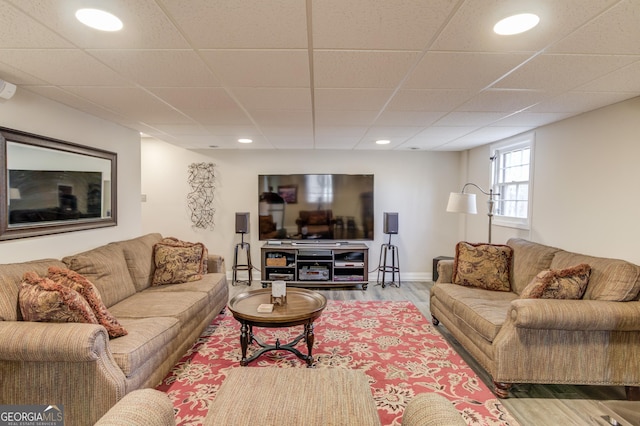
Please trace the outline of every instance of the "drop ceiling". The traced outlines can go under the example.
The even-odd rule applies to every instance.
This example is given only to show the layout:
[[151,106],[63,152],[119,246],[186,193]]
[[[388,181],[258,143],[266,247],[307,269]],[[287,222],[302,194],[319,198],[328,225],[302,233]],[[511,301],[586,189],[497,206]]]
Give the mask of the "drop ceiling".
[[[188,149],[222,149],[463,150],[512,136],[562,119],[640,95],[640,0],[275,0],[0,0],[0,78],[40,95]],[[114,33],[92,30],[74,19],[75,9],[94,6],[114,13],[124,22],[124,30]],[[536,28],[520,35],[498,36],[491,29],[500,18],[523,12],[537,13],[542,20]],[[253,144],[238,144],[237,138],[252,138]],[[377,139],[390,139],[389,145],[375,145]]]

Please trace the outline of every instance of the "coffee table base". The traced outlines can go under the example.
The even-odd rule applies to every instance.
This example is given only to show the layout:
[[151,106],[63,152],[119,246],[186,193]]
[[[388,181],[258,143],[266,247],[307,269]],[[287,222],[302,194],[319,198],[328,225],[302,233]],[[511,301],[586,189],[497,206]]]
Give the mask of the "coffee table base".
[[[313,362],[312,351],[314,340],[313,323],[304,323],[304,332],[290,342],[282,345],[278,339],[276,339],[275,345],[268,345],[256,337],[253,333],[253,326],[241,321],[241,334],[240,338],[242,354],[242,358],[240,362],[240,366],[245,366],[266,352],[277,350],[285,350],[294,354],[299,358],[306,361],[308,367],[312,366]],[[304,338],[307,344],[308,354],[304,354],[294,347]],[[249,344],[255,343],[262,348],[254,353],[248,358],[246,357]]]

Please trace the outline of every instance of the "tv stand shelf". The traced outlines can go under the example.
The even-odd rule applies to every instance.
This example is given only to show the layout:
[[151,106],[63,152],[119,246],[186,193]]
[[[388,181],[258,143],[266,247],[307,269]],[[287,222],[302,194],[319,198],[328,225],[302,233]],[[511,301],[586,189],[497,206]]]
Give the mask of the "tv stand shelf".
[[362,286],[363,291],[367,289],[368,283],[368,248],[365,244],[357,243],[331,243],[327,242],[309,243],[269,243],[265,243],[261,249],[261,260],[262,270],[261,281],[264,288],[273,281],[280,280],[286,281],[288,286],[305,287],[331,287]]

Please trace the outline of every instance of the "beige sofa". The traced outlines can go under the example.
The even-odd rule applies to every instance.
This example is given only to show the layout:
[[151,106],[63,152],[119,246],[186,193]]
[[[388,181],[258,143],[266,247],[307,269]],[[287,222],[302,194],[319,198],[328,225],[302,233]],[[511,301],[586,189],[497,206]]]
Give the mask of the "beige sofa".
[[[224,309],[228,300],[228,291],[223,259],[219,256],[208,256],[208,273],[200,280],[187,283],[150,287],[154,269],[153,246],[163,238],[160,234],[150,234],[138,238],[112,243],[59,260],[53,259],[36,260],[31,262],[0,265],[0,403],[9,405],[20,404],[63,404],[66,425],[92,425],[127,394],[137,389],[156,386],[193,344],[207,325]],[[18,292],[23,273],[32,270],[45,277],[49,266],[67,267],[83,275],[95,284],[106,306],[128,332],[126,336],[110,339],[105,328],[98,324],[23,322],[18,301]]]
[[[510,239],[507,243],[513,250],[510,292],[494,291],[452,284],[453,260],[441,261],[438,266],[439,277],[432,289],[430,303],[434,324],[442,323],[491,376],[494,382],[496,396],[506,397],[512,383],[522,383],[606,385],[625,385],[629,399],[638,399],[640,382],[640,304],[638,296],[640,285],[640,267],[625,261],[582,255],[520,239]],[[591,265],[591,275],[582,300],[520,299],[519,296],[530,281],[542,270],[568,268],[583,263]]]

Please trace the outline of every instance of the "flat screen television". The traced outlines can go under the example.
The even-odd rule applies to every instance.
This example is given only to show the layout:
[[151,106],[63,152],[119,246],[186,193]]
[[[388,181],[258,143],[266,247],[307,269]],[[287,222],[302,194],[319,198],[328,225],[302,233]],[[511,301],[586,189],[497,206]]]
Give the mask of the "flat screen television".
[[374,222],[374,174],[281,174],[279,175],[259,175],[258,181],[259,207],[259,240],[334,240],[338,241],[361,240],[373,240]]

